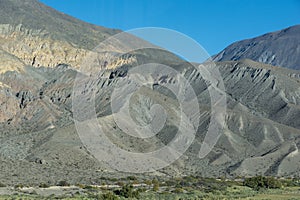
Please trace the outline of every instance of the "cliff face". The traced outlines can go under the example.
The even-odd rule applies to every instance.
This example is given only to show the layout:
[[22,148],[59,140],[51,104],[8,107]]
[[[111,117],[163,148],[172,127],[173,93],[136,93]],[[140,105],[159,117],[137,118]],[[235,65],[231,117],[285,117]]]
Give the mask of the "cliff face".
[[[51,37],[51,33],[41,29],[37,30],[28,29],[22,24],[15,26],[8,24],[0,24],[0,56],[2,57],[0,64],[3,63],[0,72],[1,73],[8,71],[21,71],[24,65],[28,65],[36,67],[55,67],[61,64],[65,64],[70,66],[75,69],[79,69],[86,57],[96,57],[100,61],[96,64],[104,68],[112,69],[125,64],[131,64],[137,61],[133,56],[125,56],[119,57],[115,56],[115,53],[97,53],[92,50],[77,46],[74,44],[67,41],[56,40]],[[109,64],[105,64],[106,60],[110,60]],[[85,67],[91,67],[90,65]],[[95,44],[95,46],[99,44]]]
[[227,61],[231,60],[250,59],[260,62],[277,66],[285,67],[293,69],[300,69],[300,25],[296,25],[282,30],[265,34],[261,36],[250,39],[243,40],[232,44],[227,47],[221,52],[214,56],[214,61]]
[[22,24],[15,26],[7,24],[0,24],[0,43],[2,50],[18,58],[15,63],[10,64],[8,65],[18,66],[20,67],[21,62],[26,65],[31,65],[37,67],[41,66],[50,67],[54,67],[60,64],[67,64],[72,66],[75,68],[79,68],[82,60],[89,50],[81,48],[76,47],[69,43],[65,41],[61,41],[55,40],[48,36],[47,35],[48,33],[42,30],[34,30],[26,29]]

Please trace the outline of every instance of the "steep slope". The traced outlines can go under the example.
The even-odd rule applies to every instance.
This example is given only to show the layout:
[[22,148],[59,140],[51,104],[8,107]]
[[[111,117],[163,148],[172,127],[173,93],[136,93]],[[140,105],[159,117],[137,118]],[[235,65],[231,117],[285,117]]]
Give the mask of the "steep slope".
[[[299,175],[298,163],[300,158],[298,151],[300,140],[299,120],[300,110],[300,72],[271,66],[248,60],[216,63],[224,79],[227,95],[228,109],[226,117],[226,128],[212,152],[203,159],[199,159],[198,154],[210,120],[210,97],[205,83],[201,76],[194,72],[194,69],[184,63],[170,64],[185,76],[194,88],[199,101],[201,110],[200,125],[194,142],[185,154],[173,164],[159,171],[163,174],[176,175],[191,174],[205,176],[219,176],[262,175],[295,176]],[[6,184],[24,183],[29,181],[34,184],[47,181],[53,184],[60,180],[65,179],[72,183],[82,182],[89,183],[101,183],[101,176],[128,176],[114,170],[108,163],[97,161],[85,148],[82,144],[73,123],[72,106],[73,83],[76,75],[74,70],[62,65],[54,68],[35,67],[26,67],[25,72],[20,75],[16,76],[17,72],[7,72],[0,76],[3,87],[1,90],[7,99],[2,103],[10,108],[4,108],[6,116],[1,118],[0,127],[1,133],[0,142],[1,168],[5,171],[0,177]],[[175,96],[158,85],[153,88],[144,88],[135,94],[131,101],[131,115],[137,122],[142,123],[151,115],[151,105],[160,104],[168,111],[169,117],[165,126],[156,136],[144,139],[135,138],[124,133],[117,125],[113,117],[110,104],[113,90],[120,84],[127,80],[127,72],[132,66],[125,65],[114,69],[101,71],[94,82],[88,79],[82,84],[90,87],[85,87],[84,93],[95,92],[96,96],[95,100],[96,110],[99,122],[103,127],[108,138],[119,147],[132,152],[148,152],[161,148],[172,140],[178,127],[178,103]],[[174,76],[167,77],[158,77],[161,81],[177,80]],[[144,57],[137,57],[139,63],[147,62]],[[31,179],[30,174],[38,173],[35,180]]]
[[119,32],[119,30],[109,29],[102,27],[89,24],[59,12],[43,4],[36,0],[26,0],[22,1],[14,0],[0,0],[0,50],[9,53],[18,58],[27,65],[54,67],[59,64],[68,64],[76,68],[78,68],[82,61],[81,59],[91,50],[106,38]]
[[[73,68],[78,69],[87,55],[93,53],[94,49],[103,41],[111,36],[121,32],[120,30],[106,28],[89,24],[57,11],[41,3],[37,0],[27,0],[23,1],[13,0],[0,0],[0,53],[6,55],[6,58],[11,57],[15,57],[15,59],[10,59],[10,67],[3,67],[0,73],[12,70],[20,70],[25,65],[51,67],[56,67],[57,65],[64,64],[71,66]],[[121,57],[116,62],[109,66],[104,67],[113,68],[125,63],[129,64],[134,61],[134,57],[130,56],[128,57]],[[159,57],[163,59],[171,58],[168,60],[179,59],[164,51],[160,56],[153,51],[148,53],[148,56]],[[113,55],[120,50],[112,47],[108,51],[113,54],[105,53],[99,59],[103,63]],[[149,43],[137,37],[130,37],[130,45],[137,45],[141,43]]]
[[212,58],[216,61],[224,61],[245,59],[248,58],[260,62],[277,66],[285,67],[293,69],[300,69],[300,25],[296,25],[282,30],[265,34],[261,36],[236,42],[227,47]]
[[35,31],[42,30],[40,31],[46,34],[44,35],[49,35],[52,39],[61,41],[65,41],[72,44],[85,49],[92,49],[97,44],[104,39],[109,36],[120,32],[119,30],[111,29],[106,28],[89,24],[57,11],[41,3],[37,0],[26,0],[22,1],[16,0],[0,0],[0,24],[8,24],[15,27],[21,24],[25,29]]
[[[90,57],[86,57],[93,46],[116,31],[87,24],[60,13],[34,0],[19,1],[15,0],[0,0],[1,21],[0,30],[0,146],[0,167],[3,171],[0,175],[0,182],[11,185],[19,183],[32,184],[48,183],[55,184],[62,179],[74,184],[78,183],[101,184],[103,177],[115,177],[128,176],[129,174],[116,171],[109,163],[99,161],[88,151],[81,141],[74,123],[72,100],[74,94],[95,94],[95,108],[97,119],[105,131],[106,136],[119,148],[133,152],[150,152],[163,147],[174,139],[180,117],[178,101],[173,93],[164,87],[163,83],[171,83],[181,82],[178,77],[171,73],[166,76],[161,73],[156,74],[158,82],[150,87],[143,87],[132,96],[130,103],[130,113],[135,122],[145,125],[151,118],[151,107],[158,104],[165,108],[169,115],[163,128],[156,136],[142,139],[125,134],[115,122],[111,105],[113,91],[121,85],[128,85],[129,70],[136,66],[151,63],[160,63],[171,67],[188,80],[194,90],[200,105],[200,119],[196,137],[189,149],[175,163],[153,174],[160,175],[184,175],[189,174],[214,177],[224,176],[257,175],[299,176],[300,120],[300,71],[276,67],[247,59],[219,62],[215,63],[223,78],[226,90],[228,107],[226,115],[226,127],[213,150],[203,159],[197,157],[211,118],[211,101],[207,85],[200,73],[192,66],[173,55],[161,50],[153,49],[131,52],[124,55],[112,45],[109,52],[103,52]],[[96,67],[102,66],[100,71],[88,62],[83,71],[92,73],[82,74],[82,87],[77,91],[73,91],[78,68],[84,58],[93,58],[97,58]],[[134,38],[131,45],[138,45],[144,41]],[[89,115],[87,107],[79,107],[84,115]],[[145,73],[147,77],[134,77],[143,80],[153,80]],[[115,98],[120,102],[125,98],[120,95]],[[134,127],[134,123],[124,119],[129,126]],[[211,67],[210,63],[205,63],[204,67]],[[91,119],[82,117],[87,123]],[[299,58],[290,57],[292,61]],[[83,102],[88,99],[82,98]]]

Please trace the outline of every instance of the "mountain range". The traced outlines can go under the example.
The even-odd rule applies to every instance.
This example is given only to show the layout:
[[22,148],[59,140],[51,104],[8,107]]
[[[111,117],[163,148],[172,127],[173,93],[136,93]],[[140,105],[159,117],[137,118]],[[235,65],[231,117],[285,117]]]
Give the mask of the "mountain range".
[[[159,83],[150,88],[144,88],[132,97],[131,106],[131,113],[134,119],[141,124],[146,123],[151,115],[151,106],[159,104],[167,108],[169,116],[164,127],[156,136],[143,139],[125,135],[114,121],[110,103],[114,89],[128,78],[128,71],[136,66],[155,62],[167,65],[178,71],[192,86],[199,103],[201,113],[196,137],[189,149],[171,165],[155,172],[134,175],[139,176],[173,176],[196,175],[208,177],[229,177],[267,175],[288,177],[293,176],[300,176],[300,72],[294,69],[299,69],[299,25],[252,39],[234,43],[213,57],[215,67],[219,70],[224,82],[227,99],[226,125],[216,145],[208,155],[200,159],[198,154],[209,125],[211,114],[209,87],[199,72],[190,65],[171,53],[154,49],[135,51],[119,57],[119,52],[113,49],[109,54],[100,54],[100,60],[113,55],[117,61],[108,66],[103,65],[93,81],[87,78],[82,80],[85,87],[82,93],[94,92],[97,120],[104,127],[105,135],[117,146],[130,152],[148,152],[161,148],[170,142],[178,129],[178,103],[173,93],[160,85],[163,81],[171,82],[178,79],[174,76],[158,77]],[[61,180],[67,180],[72,184],[81,183],[100,184],[103,177],[122,177],[130,174],[118,171],[107,163],[96,159],[82,143],[75,127],[72,103],[74,84],[84,58],[103,40],[122,31],[97,26],[86,23],[59,12],[35,0],[0,0],[0,152],[1,182],[8,185],[20,183],[39,184],[43,182],[54,184]],[[136,37],[135,44],[146,42]],[[212,63],[206,62],[204,66],[209,67]],[[144,77],[147,81],[153,77]]]

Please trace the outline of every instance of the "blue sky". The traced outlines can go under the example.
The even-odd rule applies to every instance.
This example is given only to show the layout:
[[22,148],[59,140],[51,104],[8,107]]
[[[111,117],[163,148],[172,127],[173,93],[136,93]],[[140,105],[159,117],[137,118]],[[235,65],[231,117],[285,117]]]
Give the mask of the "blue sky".
[[300,0],[42,0],[40,1],[58,10],[87,22],[111,28],[115,28],[123,30],[145,27],[161,27],[175,30],[185,34],[197,41],[207,50],[210,55],[216,54],[228,45],[236,41],[257,36],[265,33],[282,29],[296,24],[300,24]]

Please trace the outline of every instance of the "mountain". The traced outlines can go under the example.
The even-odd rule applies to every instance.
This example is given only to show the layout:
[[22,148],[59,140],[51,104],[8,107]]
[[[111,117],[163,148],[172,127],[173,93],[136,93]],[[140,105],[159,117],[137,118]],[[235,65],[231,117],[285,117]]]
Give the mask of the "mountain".
[[45,36],[49,35],[53,39],[61,41],[66,41],[72,44],[86,49],[90,49],[94,48],[96,44],[104,39],[109,36],[121,32],[118,30],[105,28],[103,27],[97,26],[83,22],[67,15],[57,11],[43,4],[36,0],[26,0],[22,1],[14,0],[1,0],[0,2],[1,24],[8,24],[14,27],[19,27],[20,30],[33,30],[32,33],[33,35],[35,31],[40,37],[42,32]]
[[[96,121],[103,127],[106,137],[114,143],[117,148],[132,152],[151,152],[161,148],[173,141],[177,141],[176,132],[181,131],[179,127],[181,117],[178,100],[171,90],[165,87],[165,83],[175,84],[183,80],[179,77],[184,77],[192,87],[199,104],[199,126],[192,144],[184,154],[172,164],[160,170],[150,173],[133,175],[143,178],[147,176],[174,176],[195,175],[213,177],[225,176],[229,177],[262,175],[283,176],[299,176],[300,149],[300,71],[278,67],[246,59],[236,61],[208,62],[203,64],[204,69],[219,69],[224,82],[227,101],[226,126],[212,151],[203,158],[199,158],[199,151],[209,126],[212,115],[210,92],[212,85],[206,82],[197,69],[171,53],[156,49],[137,50],[124,55],[113,43],[109,43],[109,51],[99,52],[91,50],[107,36],[120,32],[85,23],[56,11],[36,1],[0,0],[2,21],[0,25],[1,29],[0,67],[0,167],[2,171],[0,175],[0,182],[9,185],[23,184],[38,185],[42,183],[55,184],[64,179],[73,184],[102,184],[104,179],[126,177],[133,174],[116,170],[109,162],[97,160],[82,142],[82,138],[74,121],[91,122],[90,104],[95,106]],[[111,102],[116,100],[119,111],[125,108],[123,91],[117,89],[132,84],[129,79],[157,82],[142,88],[130,97],[129,111],[133,120],[120,116],[127,126],[132,127],[137,123],[143,127],[151,121],[154,106],[159,105],[165,108],[167,114],[166,123],[156,136],[141,138],[126,134],[116,122]],[[144,76],[137,74],[133,75],[129,73],[132,68],[150,63],[160,63],[169,66],[181,75],[157,73],[155,78],[145,69]],[[131,45],[137,46],[146,42],[130,35]],[[82,94],[93,94],[96,102],[91,102],[89,97]],[[78,77],[82,87],[73,89]],[[73,37],[71,32],[64,32],[62,27],[77,32]],[[193,110],[188,101],[186,107],[188,111]],[[76,117],[74,111],[78,111],[83,114]],[[74,97],[79,97],[77,104],[74,104]],[[100,70],[94,68],[102,63]],[[111,155],[107,155],[111,160],[116,159]],[[117,43],[121,40],[112,40]]]
[[[188,151],[173,164],[155,173],[157,175],[186,175],[190,174],[213,177],[226,176],[230,177],[262,175],[285,176],[299,176],[300,123],[299,119],[300,111],[299,103],[300,99],[300,76],[299,72],[259,63],[249,60],[216,63],[222,75],[226,89],[228,106],[226,117],[226,127],[213,150],[203,159],[198,158],[198,154],[210,120],[210,97],[207,85],[196,70],[183,64],[169,65],[180,71],[188,80],[194,88],[199,101],[201,110],[200,123],[195,139]],[[8,72],[1,76],[1,112],[0,165],[5,173],[1,173],[0,180],[6,184],[26,183],[37,184],[41,182],[48,182],[53,185],[62,179],[74,184],[80,182],[101,184],[101,177],[122,177],[131,174],[118,172],[108,163],[100,162],[93,157],[82,143],[80,139],[73,121],[72,104],[72,97],[74,86],[74,82],[77,72],[73,69],[63,66],[52,68],[26,66],[23,73],[15,72]],[[115,88],[127,81],[129,68],[125,66],[106,71],[109,76],[97,75],[96,81],[83,80],[84,85],[90,85],[83,92],[96,92],[95,105],[99,123],[104,127],[105,133],[110,140],[119,147],[131,152],[149,152],[161,148],[166,144],[171,141],[178,127],[178,120],[180,116],[176,97],[159,85],[152,89],[146,88],[135,94],[131,102],[132,106],[132,116],[138,123],[145,123],[151,114],[151,106],[159,103],[168,110],[169,116],[167,124],[157,136],[143,139],[136,138],[123,133],[114,120],[110,104],[113,92]],[[165,81],[176,80],[176,77],[167,77],[160,76],[158,80]],[[34,173],[35,180],[31,179]],[[88,109],[82,112],[87,113]]]
[[[22,1],[14,0],[0,0],[0,51],[6,55],[6,59],[9,59],[10,65],[0,63],[1,71],[4,72],[11,69],[21,71],[24,65],[54,67],[61,64],[66,64],[74,68],[79,69],[83,61],[84,57],[94,52],[94,48],[101,44],[103,41],[111,36],[121,32],[120,30],[106,28],[90,24],[79,20],[65,14],[57,11],[41,3],[37,0],[26,0]],[[147,42],[137,38],[131,37],[131,45]],[[106,59],[111,55],[103,54],[101,60]],[[118,52],[118,49],[109,49],[113,52]],[[119,63],[129,62],[121,59],[120,59]],[[162,54],[155,56],[168,57]],[[106,66],[112,68],[115,66]]]
[[220,61],[239,60],[248,58],[258,62],[294,69],[300,69],[300,25],[297,25],[278,31],[265,34],[261,36],[250,39],[243,40],[232,44],[227,47],[221,52],[214,56],[214,61]]
[[0,50],[17,57],[24,63],[22,64],[37,66],[46,66],[53,67],[59,64],[66,63],[78,68],[82,61],[81,58],[98,45],[102,40],[121,31],[118,30],[110,29],[86,23],[59,12],[43,4],[36,0],[26,0],[22,1],[14,0],[0,0]]

